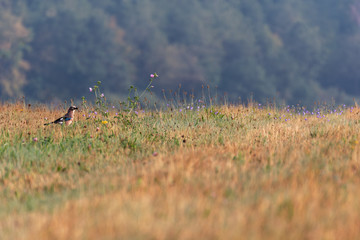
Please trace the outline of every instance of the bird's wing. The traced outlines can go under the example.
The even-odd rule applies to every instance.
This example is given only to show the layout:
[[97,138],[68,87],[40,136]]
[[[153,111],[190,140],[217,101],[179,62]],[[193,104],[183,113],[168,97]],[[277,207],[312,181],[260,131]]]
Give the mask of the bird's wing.
[[53,123],[58,124],[63,124],[64,121],[66,121],[64,117],[61,117],[59,118],[54,121],[53,122]]

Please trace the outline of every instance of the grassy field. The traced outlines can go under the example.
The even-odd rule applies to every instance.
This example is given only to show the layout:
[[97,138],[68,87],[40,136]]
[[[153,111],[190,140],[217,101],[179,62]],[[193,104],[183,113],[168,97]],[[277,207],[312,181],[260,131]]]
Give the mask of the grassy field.
[[294,107],[269,108],[257,105],[237,106],[201,107],[130,113],[111,111],[108,117],[82,112],[77,113],[75,124],[65,127],[57,125],[44,126],[43,124],[62,115],[66,109],[50,109],[43,106],[25,106],[21,104],[2,104],[0,111],[0,239],[360,239],[360,156],[359,134],[360,126],[360,109],[353,107],[321,108],[308,110]]

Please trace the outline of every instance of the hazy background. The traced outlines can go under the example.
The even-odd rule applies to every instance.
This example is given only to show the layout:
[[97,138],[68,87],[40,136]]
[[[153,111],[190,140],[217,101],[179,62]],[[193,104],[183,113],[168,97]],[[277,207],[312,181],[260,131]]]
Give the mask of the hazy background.
[[154,90],[161,94],[161,89],[175,89],[181,83],[183,89],[194,89],[195,93],[201,92],[201,85],[209,85],[214,91],[217,87],[219,93],[226,92],[233,99],[246,99],[253,93],[255,100],[262,101],[273,97],[287,102],[309,104],[317,100],[327,100],[334,98],[337,102],[348,103],[360,94],[360,0],[180,0],[176,1],[162,0],[0,0],[0,96],[2,100],[15,99],[22,96],[35,101],[47,102],[77,99],[89,95],[88,88],[98,80],[102,81],[105,94],[113,98],[124,97],[130,84],[143,88],[147,84],[150,73],[157,72],[160,77],[155,84]]

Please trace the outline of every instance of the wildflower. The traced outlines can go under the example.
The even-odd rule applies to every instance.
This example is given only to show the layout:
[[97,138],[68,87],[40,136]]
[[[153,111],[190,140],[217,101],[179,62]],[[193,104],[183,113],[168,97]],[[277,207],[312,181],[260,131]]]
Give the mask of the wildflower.
[[135,114],[138,115],[138,113],[139,112],[135,111]]
[[156,76],[154,74],[150,74],[150,77],[153,78]]
[[38,140],[37,136],[36,138],[35,136],[33,139],[34,142],[37,142]]
[[180,109],[179,112],[182,112],[182,109]]
[[99,131],[101,129],[98,127],[97,126],[96,131]]
[[83,114],[83,117],[85,117],[85,114]]
[[92,92],[93,90],[93,88],[89,87],[89,91]]
[[97,115],[98,114],[95,110],[94,114]]
[[117,111],[115,114],[116,115],[118,115]]
[[103,93],[99,96],[102,98],[104,98],[104,93]]
[[152,154],[154,157],[158,156],[158,154],[159,153],[155,152]]
[[116,106],[112,106],[113,110],[115,107]]
[[106,125],[106,124],[109,122],[105,120],[101,122],[103,123],[102,124]]

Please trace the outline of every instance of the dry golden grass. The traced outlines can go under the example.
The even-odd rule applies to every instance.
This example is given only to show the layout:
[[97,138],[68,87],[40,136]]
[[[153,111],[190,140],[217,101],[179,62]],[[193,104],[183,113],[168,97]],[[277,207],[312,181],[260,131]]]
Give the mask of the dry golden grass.
[[304,116],[278,109],[260,109],[252,107],[219,107],[213,111],[221,111],[222,117],[207,110],[196,112],[152,112],[130,117],[123,113],[118,120],[112,113],[105,125],[100,117],[96,120],[78,116],[77,123],[69,127],[52,126],[44,127],[44,118],[52,119],[60,115],[62,111],[50,111],[43,107],[30,108],[19,105],[2,105],[0,109],[0,125],[2,129],[0,143],[0,234],[5,239],[360,239],[360,178],[359,109],[345,109],[342,114],[326,114],[325,118],[309,114]]

